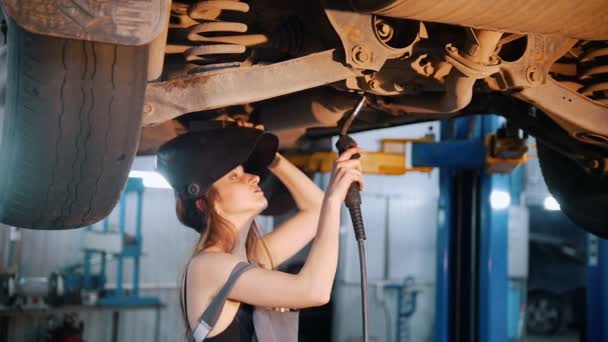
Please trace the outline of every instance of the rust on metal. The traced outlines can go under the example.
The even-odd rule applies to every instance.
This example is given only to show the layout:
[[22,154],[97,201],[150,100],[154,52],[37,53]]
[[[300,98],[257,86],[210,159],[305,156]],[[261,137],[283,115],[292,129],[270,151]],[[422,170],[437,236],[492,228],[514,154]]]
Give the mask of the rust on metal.
[[446,45],[445,52],[445,60],[452,68],[445,80],[445,93],[428,94],[424,96],[405,95],[397,97],[389,103],[380,103],[382,107],[397,115],[412,114],[447,114],[456,112],[468,105],[472,97],[475,80],[487,77],[499,71],[499,65],[492,61],[490,57],[494,54],[495,48],[503,33],[484,30],[473,30],[466,43],[464,51],[472,51],[475,45],[477,52],[474,56],[460,52],[451,44]]
[[387,59],[402,57],[408,49],[408,47],[396,48],[392,48],[386,45],[379,36],[377,32],[378,28],[375,24],[376,20],[373,15],[348,11],[341,8],[335,8],[334,4],[329,5],[330,0],[325,0],[325,13],[341,41],[344,49],[346,63],[354,68],[372,70],[377,71],[381,69]]
[[[527,102],[532,103],[552,118],[561,126],[569,132],[571,136],[592,144],[608,147],[608,121],[607,117],[608,111],[608,107],[601,103],[590,99],[577,92],[570,89],[549,77],[543,84],[538,86],[525,88],[520,92],[513,95]],[[601,139],[580,139],[583,132],[582,137],[592,135],[605,138]]]
[[364,0],[353,0],[351,5],[362,12],[379,14],[383,16],[449,24],[503,32],[524,33],[556,34],[572,38],[595,40],[608,40],[608,26],[605,21],[608,16],[608,7],[605,0],[567,1],[557,1],[535,0],[524,1],[500,0],[489,1],[485,0],[447,0],[425,1],[399,0],[380,0],[376,1]]
[[163,82],[151,83],[147,86],[145,104],[151,106],[152,110],[149,114],[144,116],[144,126],[156,124],[172,119],[186,113],[220,108],[235,105],[255,102],[328,84],[355,76],[359,74],[338,61],[335,50],[329,50],[282,62],[263,66],[255,66],[247,68],[236,68],[192,75],[188,77]]

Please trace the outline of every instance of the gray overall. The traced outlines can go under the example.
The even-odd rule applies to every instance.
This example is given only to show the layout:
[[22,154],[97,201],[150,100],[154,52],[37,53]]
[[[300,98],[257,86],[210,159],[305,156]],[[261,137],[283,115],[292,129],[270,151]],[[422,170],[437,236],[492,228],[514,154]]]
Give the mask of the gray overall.
[[[219,318],[229,293],[238,278],[246,271],[255,266],[244,262],[240,262],[235,267],[224,285],[213,299],[207,308],[200,317],[197,325],[192,332],[192,337],[195,342],[200,342],[204,341],[217,322]],[[184,283],[186,287],[187,275],[187,271],[186,272]]]
[[[298,337],[298,317],[299,313],[295,311],[282,312],[271,309],[256,307],[253,316],[255,332],[253,340],[263,342],[296,342]],[[200,317],[197,325],[192,333],[193,342],[200,342],[204,341],[217,322],[229,293],[238,278],[246,271],[256,266],[243,262],[239,262],[235,267],[224,285]],[[187,271],[186,275],[184,283],[186,282],[187,276]]]

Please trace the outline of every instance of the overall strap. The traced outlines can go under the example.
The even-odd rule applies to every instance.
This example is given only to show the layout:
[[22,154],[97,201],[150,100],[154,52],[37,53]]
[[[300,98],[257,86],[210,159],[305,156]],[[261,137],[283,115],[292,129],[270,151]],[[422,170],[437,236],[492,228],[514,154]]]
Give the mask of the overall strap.
[[[239,262],[234,268],[227,281],[214,298],[210,304],[200,317],[197,325],[193,331],[192,334],[194,341],[199,342],[204,340],[217,322],[229,293],[238,278],[246,271],[254,267],[254,265],[244,262]],[[184,290],[184,296],[186,296],[186,292]],[[185,304],[186,309],[187,311],[187,306]]]

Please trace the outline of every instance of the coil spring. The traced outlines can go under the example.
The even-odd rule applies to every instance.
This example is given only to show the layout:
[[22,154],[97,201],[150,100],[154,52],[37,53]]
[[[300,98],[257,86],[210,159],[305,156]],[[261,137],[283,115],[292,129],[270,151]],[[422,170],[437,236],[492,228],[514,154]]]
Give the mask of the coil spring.
[[175,15],[181,16],[181,24],[172,26],[178,28],[186,28],[185,38],[191,46],[183,49],[182,53],[187,61],[202,66],[193,71],[198,72],[220,67],[238,66],[240,62],[235,61],[236,57],[242,57],[249,47],[265,44],[268,39],[264,34],[245,34],[248,30],[248,26],[241,22],[225,21],[221,18],[224,14],[247,13],[250,9],[248,4],[236,0],[206,0],[197,2],[191,5],[174,6],[172,9]]
[[577,76],[583,87],[579,89],[580,93],[593,99],[600,102],[608,103],[608,44],[605,42],[594,42],[583,45],[583,52],[578,61],[580,71]]

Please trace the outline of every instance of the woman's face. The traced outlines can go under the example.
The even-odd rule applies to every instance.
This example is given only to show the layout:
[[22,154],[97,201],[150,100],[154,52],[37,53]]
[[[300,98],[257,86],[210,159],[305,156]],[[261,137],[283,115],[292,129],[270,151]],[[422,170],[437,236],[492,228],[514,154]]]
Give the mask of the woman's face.
[[216,192],[215,200],[213,204],[218,212],[227,216],[249,214],[256,215],[263,211],[268,205],[267,200],[258,184],[261,179],[256,175],[250,174],[245,172],[243,166],[238,166],[216,181],[212,186]]

